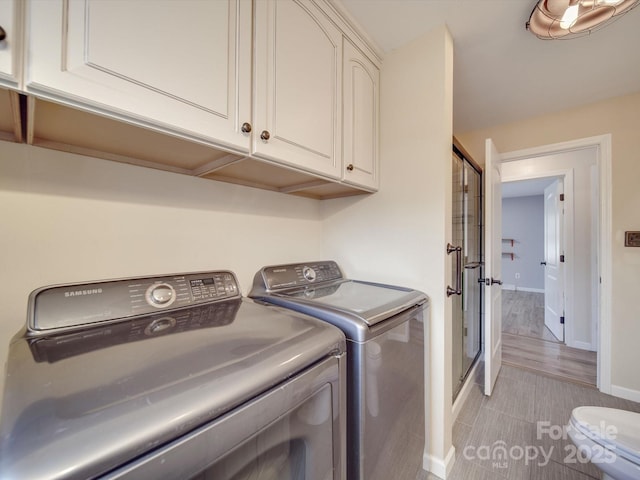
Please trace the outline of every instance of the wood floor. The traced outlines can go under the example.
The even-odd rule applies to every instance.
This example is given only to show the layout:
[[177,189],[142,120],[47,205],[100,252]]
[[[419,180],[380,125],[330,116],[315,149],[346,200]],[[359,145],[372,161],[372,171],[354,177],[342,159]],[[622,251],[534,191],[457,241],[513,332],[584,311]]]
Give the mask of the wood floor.
[[596,383],[597,353],[569,347],[558,341],[544,325],[544,294],[529,292],[503,291],[503,313],[502,358],[504,364],[515,366],[557,378],[571,381],[594,387]]
[[502,352],[503,363],[524,368],[531,371],[544,373],[551,376],[591,386],[596,386],[596,353],[584,350],[572,348],[556,342],[503,332],[502,339],[503,343]]
[[502,331],[516,335],[520,335],[537,338],[550,341],[559,342],[559,341],[544,324],[544,293],[502,290]]

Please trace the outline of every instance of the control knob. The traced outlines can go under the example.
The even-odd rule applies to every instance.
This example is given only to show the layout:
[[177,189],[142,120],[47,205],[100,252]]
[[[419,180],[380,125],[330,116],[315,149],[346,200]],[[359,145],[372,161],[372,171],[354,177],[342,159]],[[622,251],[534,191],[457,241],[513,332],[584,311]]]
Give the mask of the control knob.
[[159,308],[168,306],[175,301],[176,294],[174,288],[170,285],[166,283],[157,284],[151,285],[147,291],[146,298],[149,304]]

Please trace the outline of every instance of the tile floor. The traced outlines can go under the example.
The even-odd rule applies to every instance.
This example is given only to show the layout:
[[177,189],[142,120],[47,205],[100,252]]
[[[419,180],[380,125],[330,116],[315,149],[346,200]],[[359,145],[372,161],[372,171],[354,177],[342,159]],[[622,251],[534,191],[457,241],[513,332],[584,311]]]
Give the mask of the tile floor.
[[[582,405],[606,406],[640,412],[640,404],[603,394],[592,388],[556,379],[514,367],[504,365],[501,370],[493,395],[489,398],[483,395],[480,385],[475,384],[454,425],[453,442],[456,449],[456,460],[450,476],[451,480],[583,480],[600,479],[599,472],[592,464],[582,462],[574,454],[573,445],[569,439],[564,440],[556,429],[566,425],[573,408]],[[499,453],[501,447],[507,454],[504,460],[484,460],[492,454]],[[419,480],[437,480],[435,476],[429,474]]]

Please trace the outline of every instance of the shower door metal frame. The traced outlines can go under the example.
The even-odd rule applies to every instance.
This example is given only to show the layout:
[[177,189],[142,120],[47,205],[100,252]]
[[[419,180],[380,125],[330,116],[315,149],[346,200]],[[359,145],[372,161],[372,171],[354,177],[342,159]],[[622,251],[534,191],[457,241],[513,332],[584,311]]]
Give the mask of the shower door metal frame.
[[[483,200],[484,196],[483,177],[483,168],[473,160],[464,150],[455,139],[452,148],[454,154],[462,161],[463,167],[465,163],[471,167],[479,176],[478,186],[479,196],[477,208],[478,208],[479,258],[479,262],[480,273],[479,278],[482,279],[484,274],[484,235],[484,223]],[[483,335],[482,314],[484,289],[478,286],[479,303],[477,320],[478,324],[479,346],[478,350],[468,368],[465,370],[463,365],[463,375],[459,378],[453,378],[453,400],[454,400],[465,382],[469,374],[480,357],[482,352],[481,348]],[[466,265],[461,265],[462,270],[465,270]],[[464,289],[459,293],[464,295]]]

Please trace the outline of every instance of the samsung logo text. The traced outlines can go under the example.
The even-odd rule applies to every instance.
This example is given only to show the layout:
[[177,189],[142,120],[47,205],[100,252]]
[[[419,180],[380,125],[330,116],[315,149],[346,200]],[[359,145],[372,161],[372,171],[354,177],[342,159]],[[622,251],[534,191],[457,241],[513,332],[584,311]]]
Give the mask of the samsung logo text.
[[97,288],[93,289],[78,290],[70,291],[66,291],[64,294],[65,298],[70,297],[84,296],[91,295],[100,294],[103,292],[102,288]]

